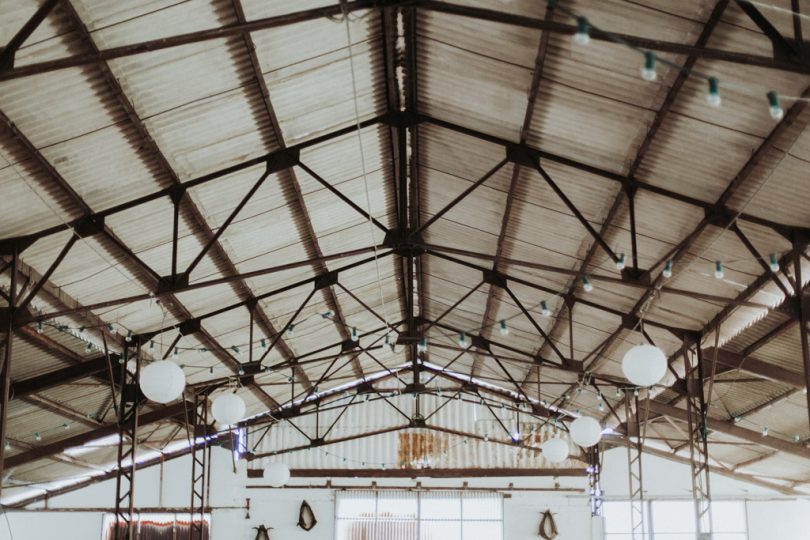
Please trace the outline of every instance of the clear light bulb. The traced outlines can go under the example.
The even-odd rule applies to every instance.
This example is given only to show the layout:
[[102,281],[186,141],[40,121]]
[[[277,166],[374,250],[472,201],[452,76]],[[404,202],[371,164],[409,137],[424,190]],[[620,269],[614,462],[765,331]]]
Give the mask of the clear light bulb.
[[724,267],[722,262],[720,261],[716,261],[715,265],[714,276],[717,279],[723,279],[724,277]]
[[673,263],[670,259],[666,263],[662,274],[664,278],[668,279],[672,277],[673,273]]
[[577,18],[577,31],[574,35],[573,39],[576,44],[581,45],[587,45],[590,43],[589,26],[590,26],[586,17],[581,16]]
[[708,104],[713,107],[719,107],[722,102],[719,89],[719,83],[718,79],[714,77],[710,77],[708,80],[709,89],[706,98]]
[[651,82],[657,80],[656,63],[656,59],[655,54],[651,51],[646,51],[645,54],[645,62],[641,70],[641,75],[644,80]]
[[625,255],[626,254],[622,253],[618,255],[618,258],[615,264],[616,268],[620,271],[624,269],[626,265],[625,259]]
[[784,111],[781,106],[778,95],[777,91],[769,91],[767,94],[769,105],[769,112],[771,117],[776,120],[781,120],[784,115]]
[[499,331],[501,336],[507,336],[509,333],[509,329],[505,320],[501,320],[499,324]]

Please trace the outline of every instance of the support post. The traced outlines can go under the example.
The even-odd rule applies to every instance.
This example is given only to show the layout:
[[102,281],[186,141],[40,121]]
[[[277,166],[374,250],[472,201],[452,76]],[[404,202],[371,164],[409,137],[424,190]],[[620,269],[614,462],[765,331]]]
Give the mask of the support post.
[[5,330],[6,334],[4,349],[2,369],[0,369],[0,385],[2,385],[2,393],[0,405],[3,409],[0,413],[0,495],[2,491],[2,481],[5,477],[5,449],[7,438],[8,407],[10,399],[11,379],[11,368],[14,332],[14,320],[17,291],[17,283],[18,247],[15,243],[11,261],[11,276],[8,297],[8,308],[6,326]]
[[[794,260],[795,295],[799,318],[799,325],[802,356],[805,380],[805,390],[810,389],[810,337],[808,329],[808,309],[804,302],[802,268],[801,259],[798,254],[803,253],[807,246],[798,238],[794,238],[794,253],[796,253]],[[808,420],[810,423],[810,392],[807,392]]]
[[697,343],[694,365],[691,366],[688,347],[684,343],[683,352],[687,393],[688,441],[690,449],[690,461],[693,499],[695,508],[696,523],[698,540],[710,540],[712,536],[711,509],[710,500],[707,427],[708,411],[704,391],[704,370],[700,338]]
[[601,453],[597,444],[587,450],[588,467],[587,467],[589,482],[589,497],[592,517],[603,517],[603,495],[601,487]]
[[[208,410],[206,393],[200,392],[195,395],[193,409],[190,421],[189,429],[192,439],[191,443],[192,453],[191,490],[189,540],[207,540],[207,528],[204,521],[208,476],[208,466],[210,454],[210,446],[207,442],[208,438]],[[202,444],[197,445],[197,441],[202,439]]]
[[646,429],[646,423],[642,423],[641,419],[640,400],[638,395],[628,396],[624,399],[627,424],[627,432],[626,441],[628,465],[629,499],[631,510],[630,514],[631,522],[631,534],[633,540],[643,540],[646,536],[644,513],[644,499],[643,490],[642,467],[643,434]]
[[131,348],[125,345],[124,353],[120,360],[121,384],[120,401],[118,405],[118,432],[119,436],[117,462],[114,540],[134,540],[137,523],[133,523],[138,422],[138,412],[140,401],[138,382],[140,369],[140,344],[139,342],[134,357],[135,362],[134,370],[130,371],[127,366]]

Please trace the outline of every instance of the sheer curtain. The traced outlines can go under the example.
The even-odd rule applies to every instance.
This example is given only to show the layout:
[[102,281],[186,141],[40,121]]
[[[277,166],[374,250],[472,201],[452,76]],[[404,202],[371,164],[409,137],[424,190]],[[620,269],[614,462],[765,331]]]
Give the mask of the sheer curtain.
[[501,540],[503,532],[502,496],[498,493],[446,491],[418,492],[408,491],[347,491],[338,493],[336,499],[336,540]]

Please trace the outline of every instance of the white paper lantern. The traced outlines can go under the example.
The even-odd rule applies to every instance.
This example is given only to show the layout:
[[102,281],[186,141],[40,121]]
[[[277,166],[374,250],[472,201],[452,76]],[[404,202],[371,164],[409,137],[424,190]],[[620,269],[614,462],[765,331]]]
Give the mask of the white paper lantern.
[[622,369],[626,378],[639,387],[648,387],[657,383],[664,377],[667,367],[667,358],[663,351],[657,347],[645,344],[632,347],[624,356],[622,364]]
[[272,462],[264,470],[264,478],[272,487],[280,487],[284,485],[289,481],[290,475],[289,469],[284,463]]
[[569,450],[568,443],[564,440],[558,437],[554,437],[544,442],[541,446],[543,456],[551,463],[559,463],[564,461],[569,456]]
[[185,376],[182,370],[178,365],[171,361],[165,360],[161,360],[152,363],[141,369],[140,374],[140,387],[142,392],[149,400],[161,403],[168,403],[177,399],[182,395],[186,383]]
[[244,419],[246,411],[246,406],[244,400],[238,395],[232,392],[226,392],[216,397],[213,402],[211,408],[211,412],[215,420],[223,425],[233,425]]
[[598,421],[591,417],[583,416],[573,421],[569,427],[569,433],[572,440],[578,445],[585,448],[593,446],[597,444],[601,438],[601,427]]

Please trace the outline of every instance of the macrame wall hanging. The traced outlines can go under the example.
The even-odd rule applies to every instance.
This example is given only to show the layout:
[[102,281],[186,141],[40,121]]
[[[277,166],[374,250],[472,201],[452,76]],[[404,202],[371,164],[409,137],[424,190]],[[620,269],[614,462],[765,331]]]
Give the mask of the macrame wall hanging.
[[546,540],[551,540],[558,536],[558,532],[556,524],[550,509],[541,513],[541,519],[539,527],[539,536]]
[[310,531],[317,524],[317,520],[312,509],[306,500],[304,500],[301,505],[299,512],[299,517],[297,525],[305,531]]
[[257,534],[254,540],[270,540],[269,531],[273,527],[268,528],[263,525],[259,525],[261,526],[254,528],[257,530]]

